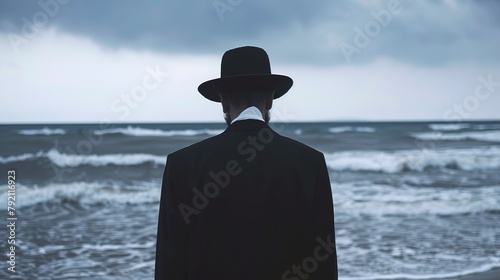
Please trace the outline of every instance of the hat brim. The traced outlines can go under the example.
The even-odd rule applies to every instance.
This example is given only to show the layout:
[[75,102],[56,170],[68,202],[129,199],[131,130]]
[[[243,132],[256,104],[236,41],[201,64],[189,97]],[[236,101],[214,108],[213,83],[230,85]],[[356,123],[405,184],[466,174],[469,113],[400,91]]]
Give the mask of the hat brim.
[[275,90],[274,99],[276,99],[284,95],[293,85],[293,80],[288,76],[273,74],[267,74],[257,75],[242,75],[220,78],[215,79],[204,82],[198,87],[198,91],[206,98],[215,102],[220,102],[220,98],[219,93],[225,90],[244,88],[267,88]]

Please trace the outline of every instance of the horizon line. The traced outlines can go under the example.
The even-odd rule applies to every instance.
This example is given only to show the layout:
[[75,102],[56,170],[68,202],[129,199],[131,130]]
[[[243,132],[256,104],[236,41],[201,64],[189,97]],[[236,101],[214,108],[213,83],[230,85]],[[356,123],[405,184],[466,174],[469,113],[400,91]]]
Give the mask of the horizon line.
[[[426,123],[430,122],[439,123],[455,123],[478,122],[500,122],[500,119],[473,119],[455,120],[457,121],[449,120],[423,119],[421,120],[417,119],[413,120],[355,120],[347,119],[345,120],[324,120],[292,121],[271,121],[270,124],[277,123],[277,124],[288,123],[301,123],[305,124],[322,123]],[[108,124],[130,124],[128,125],[135,124],[226,124],[222,121],[218,122],[202,121],[181,121],[171,122],[149,121],[132,121],[130,122],[108,122]],[[25,122],[13,122],[11,123],[0,123],[0,125],[70,125],[100,124],[104,122],[31,122],[33,123]]]

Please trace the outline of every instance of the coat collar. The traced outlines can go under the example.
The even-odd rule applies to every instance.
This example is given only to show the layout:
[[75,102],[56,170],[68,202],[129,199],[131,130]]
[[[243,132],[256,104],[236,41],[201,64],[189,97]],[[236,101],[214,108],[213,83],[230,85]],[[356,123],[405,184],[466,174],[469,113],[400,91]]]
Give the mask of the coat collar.
[[228,126],[224,132],[237,131],[257,131],[261,129],[266,128],[271,129],[268,124],[264,122],[259,120],[248,119],[246,120],[240,120],[235,122]]

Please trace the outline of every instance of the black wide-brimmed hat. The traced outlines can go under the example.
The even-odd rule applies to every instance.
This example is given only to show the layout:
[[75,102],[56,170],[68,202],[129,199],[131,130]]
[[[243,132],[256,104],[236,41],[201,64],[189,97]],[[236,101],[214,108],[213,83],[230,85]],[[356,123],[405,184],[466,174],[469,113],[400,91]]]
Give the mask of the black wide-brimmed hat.
[[224,53],[221,63],[221,77],[204,82],[198,87],[198,91],[206,98],[215,102],[220,102],[219,92],[227,90],[235,89],[254,88],[271,89],[275,91],[274,95],[274,99],[281,97],[290,89],[293,84],[293,80],[288,76],[273,74],[271,72],[270,62],[267,53],[261,48],[249,46],[245,46],[229,50]]

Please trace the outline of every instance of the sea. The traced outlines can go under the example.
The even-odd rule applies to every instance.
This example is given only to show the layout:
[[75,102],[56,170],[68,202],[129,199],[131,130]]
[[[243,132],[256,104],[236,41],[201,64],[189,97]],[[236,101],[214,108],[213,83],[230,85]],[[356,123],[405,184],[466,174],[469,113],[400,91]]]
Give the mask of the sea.
[[[269,123],[276,132],[304,143],[324,153],[329,171],[334,203],[339,278],[346,280],[385,279],[428,279],[456,277],[500,268],[500,121],[478,122],[332,122],[310,123]],[[131,123],[127,124],[33,124],[0,126],[0,207],[1,231],[1,279],[153,279],[158,211],[161,183],[167,154],[220,133],[227,127],[224,123],[201,123],[153,124]],[[15,216],[15,273],[9,270],[9,219]],[[8,214],[8,185],[15,186],[15,215]],[[15,171],[15,181],[8,182],[8,173]]]

